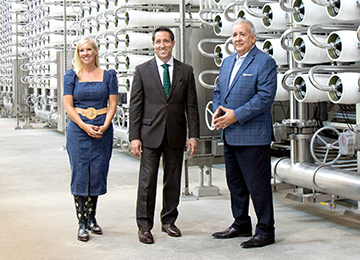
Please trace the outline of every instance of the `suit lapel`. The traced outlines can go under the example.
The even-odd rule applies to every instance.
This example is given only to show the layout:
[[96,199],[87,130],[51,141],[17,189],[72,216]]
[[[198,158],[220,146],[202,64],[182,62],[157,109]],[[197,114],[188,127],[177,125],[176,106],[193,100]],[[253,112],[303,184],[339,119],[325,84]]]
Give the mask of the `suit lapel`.
[[229,64],[230,62],[231,66],[229,66],[228,72],[227,70],[228,75],[226,79],[226,83],[225,85],[228,90],[229,90],[229,84],[232,72],[232,68],[233,69],[236,57],[237,54],[235,54],[231,56],[230,57]]
[[[243,72],[251,63],[254,59],[256,54],[256,46],[254,46],[254,47],[249,53],[246,57],[242,64],[241,65],[238,71],[233,80],[231,85],[228,90],[227,94],[225,98],[228,96],[232,89],[236,84],[236,83],[239,79]],[[228,82],[229,84],[230,77],[229,77],[227,84]],[[231,76],[232,69],[230,72],[230,76]],[[228,84],[227,85],[228,87]]]
[[150,74],[154,81],[154,87],[155,85],[157,89],[158,87],[160,91],[165,99],[166,99],[166,96],[159,73],[158,67],[157,66],[156,59],[154,58],[149,62],[150,66]]
[[169,97],[170,98],[175,89],[178,84],[177,83],[180,77],[181,69],[181,63],[174,58],[173,63],[173,74],[171,86]]

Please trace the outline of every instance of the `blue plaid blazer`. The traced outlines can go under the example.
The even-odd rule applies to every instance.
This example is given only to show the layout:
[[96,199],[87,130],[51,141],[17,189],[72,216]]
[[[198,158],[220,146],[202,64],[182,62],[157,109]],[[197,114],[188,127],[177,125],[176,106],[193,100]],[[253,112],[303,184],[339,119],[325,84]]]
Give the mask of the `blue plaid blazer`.
[[224,60],[220,69],[218,83],[213,94],[213,112],[221,105],[226,108],[233,109],[238,122],[231,125],[222,131],[222,137],[225,137],[226,141],[229,145],[245,146],[256,145],[265,145],[270,144],[273,139],[273,133],[271,113],[271,107],[275,97],[277,85],[277,77],[276,64],[274,59],[254,46],[247,55],[235,77],[230,87],[229,86],[230,78],[235,61],[236,53],[228,57]]

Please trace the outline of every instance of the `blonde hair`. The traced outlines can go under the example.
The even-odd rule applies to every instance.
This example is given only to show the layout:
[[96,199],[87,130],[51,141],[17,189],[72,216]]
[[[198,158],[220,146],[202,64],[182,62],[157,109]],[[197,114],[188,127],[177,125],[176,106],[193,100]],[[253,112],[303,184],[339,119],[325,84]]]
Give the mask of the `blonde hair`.
[[[79,54],[79,50],[82,45],[87,42],[90,42],[93,48],[98,52],[98,47],[96,43],[93,39],[86,37],[85,37],[78,42],[76,49],[74,64],[74,68],[77,75],[80,79],[82,73],[83,65],[80,59]],[[99,57],[98,53],[95,57],[95,66],[98,67],[99,67]]]

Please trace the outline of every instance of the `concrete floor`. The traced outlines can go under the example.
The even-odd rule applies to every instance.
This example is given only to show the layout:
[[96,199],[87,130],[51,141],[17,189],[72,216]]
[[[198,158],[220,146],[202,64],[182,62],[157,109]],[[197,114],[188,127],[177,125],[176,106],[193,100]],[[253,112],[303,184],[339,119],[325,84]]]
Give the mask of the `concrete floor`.
[[[173,238],[160,231],[159,215],[161,203],[161,192],[158,192],[158,199],[156,211],[156,220],[153,232],[156,244],[146,245],[138,242],[135,218],[135,207],[139,161],[127,152],[119,149],[114,149],[108,180],[108,194],[100,197],[97,218],[104,231],[102,236],[91,235],[91,239],[87,243],[76,241],[77,223],[73,201],[69,188],[70,170],[67,154],[63,149],[65,142],[64,135],[35,123],[33,129],[14,130],[17,121],[13,118],[0,118],[0,260],[18,260],[102,259],[269,259],[360,259],[360,222],[342,214],[345,208],[339,205],[334,211],[319,204],[303,204],[283,198],[291,190],[284,190],[274,193],[276,229],[276,243],[270,246],[254,249],[243,249],[238,245],[245,239],[215,240],[210,233],[223,230],[232,223],[228,191],[224,175],[224,165],[217,165],[213,170],[213,184],[220,188],[221,195],[214,197],[202,197],[198,200],[183,199],[179,207],[180,215],[177,224],[184,236],[178,238]],[[190,190],[198,185],[198,167],[190,167]],[[253,224],[256,219],[252,210]],[[161,188],[161,177],[159,177],[159,188]]]

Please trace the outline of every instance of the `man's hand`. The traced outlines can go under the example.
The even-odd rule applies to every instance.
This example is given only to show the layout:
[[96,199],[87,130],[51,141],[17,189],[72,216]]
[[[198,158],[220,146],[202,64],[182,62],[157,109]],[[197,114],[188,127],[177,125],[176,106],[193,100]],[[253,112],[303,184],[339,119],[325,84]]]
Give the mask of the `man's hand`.
[[[226,128],[230,125],[236,122],[237,122],[237,120],[232,109],[228,109],[221,106],[215,111],[215,112],[213,116],[213,124],[214,126],[217,130]],[[221,114],[225,113],[224,114],[224,115]]]
[[187,147],[187,152],[190,152],[189,156],[190,154],[190,156],[197,152],[198,148],[198,143],[197,139],[191,138],[188,140]]
[[142,149],[142,144],[140,140],[138,139],[136,139],[131,141],[130,146],[132,154],[133,154],[138,157],[140,157],[142,152],[143,152]]

